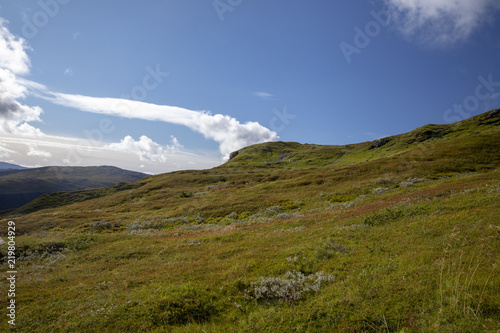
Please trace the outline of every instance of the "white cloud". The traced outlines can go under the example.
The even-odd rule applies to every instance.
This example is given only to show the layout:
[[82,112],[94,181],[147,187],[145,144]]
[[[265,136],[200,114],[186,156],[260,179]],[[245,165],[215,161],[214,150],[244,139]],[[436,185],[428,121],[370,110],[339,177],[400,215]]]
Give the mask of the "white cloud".
[[17,154],[14,150],[10,149],[9,149],[7,145],[1,145],[0,143],[0,158],[5,159],[5,158],[9,158],[11,154]]
[[43,110],[39,107],[31,107],[22,104],[17,100],[26,97],[27,93],[27,89],[18,83],[18,75],[29,74],[30,61],[25,51],[28,47],[25,41],[21,38],[17,38],[9,32],[5,26],[8,22],[0,17],[0,132],[26,136],[38,136],[42,135],[41,131],[31,126],[26,122],[40,121],[40,115]]
[[[126,150],[116,150],[110,149],[109,144],[96,142],[87,140],[47,135],[41,138],[19,137],[0,133],[0,158],[11,163],[32,167],[36,167],[53,165],[78,166],[112,165],[126,169],[155,174],[184,169],[206,169],[220,165],[220,158],[215,154],[197,154],[186,152],[173,136],[171,145],[163,146],[163,155],[168,159],[164,162],[160,162],[161,154],[154,156],[156,145],[151,143],[150,159],[145,158],[143,162],[137,157],[138,151]],[[36,150],[50,153],[52,156],[29,156],[25,153],[21,154],[17,152],[26,152],[28,146],[33,146]],[[145,155],[149,152],[143,149]],[[143,144],[149,141],[144,139]],[[138,139],[137,144],[142,141]]]
[[[230,153],[248,145],[275,140],[279,138],[276,132],[272,131],[256,122],[241,123],[236,119],[227,115],[217,114],[213,115],[207,111],[195,111],[173,106],[159,105],[136,101],[117,98],[102,98],[53,92],[44,85],[22,78],[21,75],[29,74],[30,61],[25,50],[30,49],[24,40],[11,34],[5,26],[7,22],[0,18],[0,133],[9,134],[18,137],[35,137],[39,139],[46,136],[38,129],[27,123],[39,120],[43,111],[39,106],[32,107],[21,104],[18,100],[30,95],[48,100],[53,103],[89,112],[129,118],[164,122],[182,125],[187,127],[218,143],[220,152],[227,160]],[[130,137],[126,137],[119,145],[130,145],[138,151],[142,159],[149,160],[162,160],[165,152],[169,152],[169,148],[159,146],[147,137],[142,137],[137,141]],[[93,150],[87,143],[87,148]]]
[[178,139],[174,136],[172,135],[170,136],[172,141],[172,146],[169,146],[170,149],[174,151],[174,152],[179,150],[185,147],[178,141]]
[[254,92],[254,94],[252,95],[265,99],[269,99],[273,97],[275,97],[271,94],[266,92]]
[[131,136],[127,136],[119,143],[114,143],[106,145],[105,148],[115,151],[136,153],[141,161],[166,162],[169,156],[171,156],[183,147],[174,136],[171,136],[173,145],[162,146],[155,142],[147,136],[144,135],[140,137],[139,141],[135,141]]
[[468,39],[474,31],[480,27],[500,6],[498,0],[385,0],[397,25],[402,33],[409,38],[415,38],[420,42],[436,47],[446,47]]
[[35,145],[28,145],[28,149],[27,156],[31,156],[47,158],[52,156],[53,155],[49,152],[38,149]]
[[0,17],[0,67],[8,70],[15,74],[25,74],[29,73],[30,60],[25,50],[29,48],[25,40],[21,38],[17,38],[13,35],[10,32],[6,27],[7,21]]
[[279,138],[276,132],[272,131],[256,122],[249,122],[242,124],[237,120],[227,115],[215,114],[205,111],[194,111],[179,107],[153,104],[138,101],[115,98],[102,98],[53,92],[43,85],[23,79],[23,84],[30,89],[30,93],[53,103],[89,112],[130,118],[165,122],[182,125],[202,134],[205,138],[213,140],[219,143],[219,150],[226,160],[230,153],[248,145],[276,140]]
[[[0,68],[0,131],[9,133],[20,134],[24,134],[23,129],[29,129],[27,122],[36,121],[40,121],[40,114],[42,113],[42,109],[38,107],[29,107],[18,102],[17,99],[24,98],[27,93],[27,89],[18,83],[15,74],[8,69]],[[29,133],[34,132],[30,130]]]
[[73,70],[69,68],[67,68],[66,70],[65,68],[64,75],[67,76],[73,76]]

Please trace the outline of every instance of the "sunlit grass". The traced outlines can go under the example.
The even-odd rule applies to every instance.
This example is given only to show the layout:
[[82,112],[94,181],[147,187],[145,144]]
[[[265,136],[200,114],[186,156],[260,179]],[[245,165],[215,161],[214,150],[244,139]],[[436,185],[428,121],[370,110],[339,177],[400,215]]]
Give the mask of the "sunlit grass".
[[[382,147],[368,150],[372,143],[346,146],[343,157],[357,163],[350,165],[342,164],[338,147],[275,143],[250,147],[224,166],[204,171],[184,171],[147,178],[139,185],[88,200],[12,218],[19,231],[18,242],[17,331],[24,332],[329,332],[335,331],[386,332],[494,332],[500,330],[500,275],[497,267],[500,254],[499,196],[500,188],[498,128],[489,126],[477,133],[466,123],[445,128],[447,133],[420,143],[429,127],[394,139]],[[7,331],[6,320],[0,322],[0,331]],[[324,282],[313,284],[319,276],[328,277]],[[0,281],[4,291],[8,282]],[[3,306],[0,315],[6,318]]]

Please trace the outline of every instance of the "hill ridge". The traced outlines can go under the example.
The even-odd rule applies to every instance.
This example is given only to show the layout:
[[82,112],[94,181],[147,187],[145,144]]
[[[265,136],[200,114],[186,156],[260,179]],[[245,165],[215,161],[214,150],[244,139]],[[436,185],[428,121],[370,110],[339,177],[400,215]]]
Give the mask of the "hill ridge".
[[262,143],[245,147],[232,153],[229,161],[222,166],[267,166],[276,165],[283,166],[289,163],[296,164],[292,167],[302,167],[306,168],[321,165],[312,161],[305,163],[297,163],[304,159],[310,160],[313,155],[325,163],[350,164],[381,158],[388,157],[416,148],[420,145],[432,142],[437,142],[459,136],[466,136],[481,129],[493,126],[500,125],[500,109],[495,109],[459,122],[451,124],[427,124],[405,133],[389,136],[376,140],[344,145],[327,145],[305,144],[294,142],[285,142],[279,141]]
[[[190,195],[190,186],[197,183],[211,186],[245,174],[261,173],[260,181],[274,181],[287,178],[281,172],[286,170],[292,178],[309,170],[321,170],[327,168],[340,168],[355,167],[363,169],[370,168],[370,163],[384,163],[389,170],[397,162],[396,169],[415,168],[419,163],[436,164],[441,158],[443,163],[454,163],[458,166],[431,166],[438,169],[433,177],[437,177],[455,169],[460,172],[467,170],[490,170],[496,168],[496,164],[488,163],[493,155],[500,161],[498,150],[500,122],[500,108],[453,124],[437,125],[424,125],[412,131],[372,141],[343,145],[319,145],[277,141],[258,144],[242,148],[232,159],[221,165],[207,170],[184,170],[150,176],[132,185],[136,192],[145,187],[148,193],[165,193],[164,187],[179,195]],[[68,204],[76,204],[89,200],[102,198],[104,208],[107,201],[123,196],[127,197],[120,186],[111,186],[100,189],[79,190],[68,196],[69,192],[59,192],[45,195],[25,206],[11,212],[5,212],[4,217],[9,214],[20,215],[47,208],[56,208]],[[458,162],[463,159],[459,150],[450,155],[447,143],[470,150],[470,158],[477,161],[475,168],[465,167],[468,161]],[[156,202],[155,195],[148,194],[146,201]],[[472,152],[479,147],[485,156]],[[412,177],[422,177],[427,176],[420,172]],[[195,177],[196,181],[191,181],[190,177]]]

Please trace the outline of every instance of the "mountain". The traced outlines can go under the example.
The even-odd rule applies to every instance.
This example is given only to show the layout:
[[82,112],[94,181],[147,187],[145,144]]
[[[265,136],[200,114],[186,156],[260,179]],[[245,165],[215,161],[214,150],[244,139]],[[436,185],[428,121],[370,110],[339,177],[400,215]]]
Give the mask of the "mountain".
[[0,210],[5,210],[20,207],[25,204],[44,194],[63,191],[72,191],[103,187],[123,182],[134,182],[147,176],[141,173],[129,171],[110,166],[88,167],[62,167],[47,167],[27,169],[8,169],[0,171]]
[[[258,144],[234,152],[225,164],[209,170],[188,170],[147,177],[131,184],[68,193],[66,205],[55,205],[63,196],[49,193],[35,206],[4,215],[4,221],[12,220],[16,227],[16,254],[23,276],[16,291],[16,301],[24,306],[16,315],[16,326],[27,332],[99,331],[138,332],[494,332],[500,331],[500,271],[497,266],[500,253],[499,195],[500,190],[500,110],[494,110],[451,125],[427,125],[407,133],[356,144],[333,146],[279,142]],[[7,261],[8,249],[0,247],[3,262]],[[6,223],[0,223],[1,237],[7,234]],[[7,331],[7,321],[0,321],[0,331]],[[3,306],[0,316],[7,316],[7,309]]]
[[14,164],[4,162],[0,162],[0,170],[9,169],[27,169],[27,168]]

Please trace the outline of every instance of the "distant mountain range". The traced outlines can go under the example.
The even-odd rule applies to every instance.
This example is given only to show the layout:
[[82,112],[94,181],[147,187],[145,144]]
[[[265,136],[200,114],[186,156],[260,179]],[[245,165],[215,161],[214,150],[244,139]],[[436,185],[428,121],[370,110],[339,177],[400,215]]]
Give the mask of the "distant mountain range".
[[86,167],[63,167],[59,166],[55,167],[25,168],[12,164],[0,162],[0,210],[6,210],[20,207],[40,196],[44,194],[65,191],[75,191],[108,186],[120,183],[125,183],[134,182],[148,176],[145,174],[121,169],[116,167],[108,166]]
[[0,170],[13,169],[27,169],[27,168],[14,164],[4,162],[0,162]]

